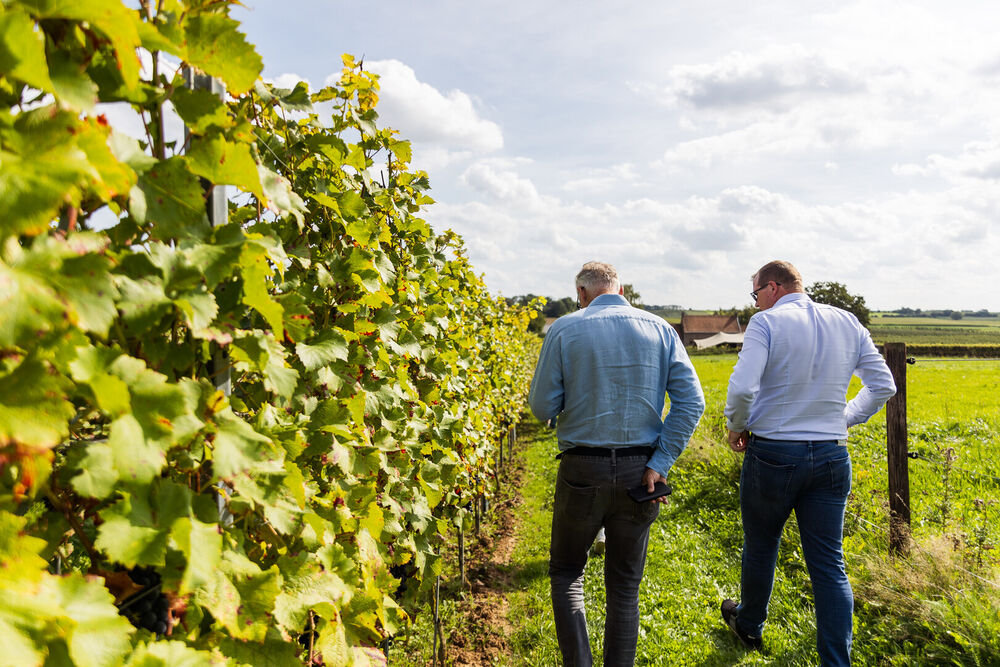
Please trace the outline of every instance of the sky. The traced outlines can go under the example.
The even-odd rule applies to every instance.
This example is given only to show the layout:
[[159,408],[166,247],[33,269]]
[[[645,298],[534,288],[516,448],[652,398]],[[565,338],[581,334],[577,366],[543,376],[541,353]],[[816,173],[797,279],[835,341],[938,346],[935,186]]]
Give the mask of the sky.
[[421,213],[436,230],[455,229],[466,241],[469,259],[494,293],[572,296],[574,275],[586,260],[610,261],[648,304],[714,308],[750,305],[751,275],[765,262],[779,258],[796,264],[806,282],[839,281],[874,309],[1000,309],[1000,20],[993,2],[848,0],[603,2],[400,0],[364,3],[329,0],[246,0],[231,12],[264,59],[264,77],[285,87],[304,79],[314,91],[339,78],[342,52],[364,59],[365,68],[380,75],[379,121],[413,142],[413,168],[427,171],[436,203]]

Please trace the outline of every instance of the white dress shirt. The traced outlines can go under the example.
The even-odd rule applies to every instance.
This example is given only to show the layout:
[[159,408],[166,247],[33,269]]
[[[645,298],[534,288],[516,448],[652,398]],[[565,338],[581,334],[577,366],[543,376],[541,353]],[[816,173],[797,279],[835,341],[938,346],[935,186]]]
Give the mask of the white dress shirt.
[[[804,293],[785,294],[770,308],[754,314],[746,328],[743,346],[729,383],[725,413],[728,429],[737,432],[749,430],[758,437],[777,440],[844,440],[849,427],[865,422],[881,408],[896,390],[892,375],[866,329],[852,313],[829,305],[815,303]],[[852,375],[858,375],[864,386],[848,404],[846,394]]]

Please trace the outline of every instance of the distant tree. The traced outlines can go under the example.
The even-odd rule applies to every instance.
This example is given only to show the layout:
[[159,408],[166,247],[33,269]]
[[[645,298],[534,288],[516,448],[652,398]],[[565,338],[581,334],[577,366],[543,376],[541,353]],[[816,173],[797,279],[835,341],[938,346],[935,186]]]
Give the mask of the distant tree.
[[961,320],[963,317],[963,313],[960,311],[953,311],[950,317],[953,320]]
[[576,309],[576,304],[575,300],[569,297],[565,297],[561,299],[549,299],[543,311],[546,317],[558,318],[567,313],[571,312]]
[[853,313],[863,326],[868,326],[870,318],[870,310],[866,307],[864,297],[850,294],[847,290],[846,286],[838,282],[816,282],[806,288],[806,292],[813,301],[838,307]]
[[641,307],[641,296],[634,288],[632,284],[623,284],[623,295],[630,304],[635,307]]

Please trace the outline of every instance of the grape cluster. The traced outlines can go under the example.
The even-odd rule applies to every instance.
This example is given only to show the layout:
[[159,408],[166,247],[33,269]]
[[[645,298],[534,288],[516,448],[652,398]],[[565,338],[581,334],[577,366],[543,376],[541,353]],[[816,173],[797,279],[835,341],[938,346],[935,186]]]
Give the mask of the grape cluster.
[[397,599],[401,598],[407,589],[407,585],[414,577],[417,573],[417,569],[412,560],[402,564],[392,565],[390,568],[390,574],[394,577],[401,580],[394,593],[394,597]]
[[145,629],[162,636],[168,631],[169,603],[167,598],[161,591],[161,579],[159,574],[151,568],[135,568],[129,572],[129,576],[136,585],[142,586],[142,590],[130,596],[122,602],[119,608],[120,613],[128,618],[131,623],[138,628]]

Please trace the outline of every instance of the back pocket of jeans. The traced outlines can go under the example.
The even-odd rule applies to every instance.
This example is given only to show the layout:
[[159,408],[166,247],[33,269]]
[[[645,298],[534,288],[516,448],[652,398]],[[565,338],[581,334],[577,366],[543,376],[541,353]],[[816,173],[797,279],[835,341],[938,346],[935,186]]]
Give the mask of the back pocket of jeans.
[[600,488],[596,486],[587,486],[567,480],[561,473],[557,477],[555,495],[555,511],[560,511],[563,515],[571,518],[578,517],[583,517],[590,513],[594,505],[594,501]]
[[850,492],[852,484],[852,469],[849,455],[842,458],[828,461],[827,465],[830,476],[830,482],[831,490],[835,493],[846,497]]
[[773,463],[765,460],[753,452],[749,452],[745,455],[748,457],[749,476],[754,489],[761,497],[777,499],[785,499],[793,476],[796,469],[796,465]]

